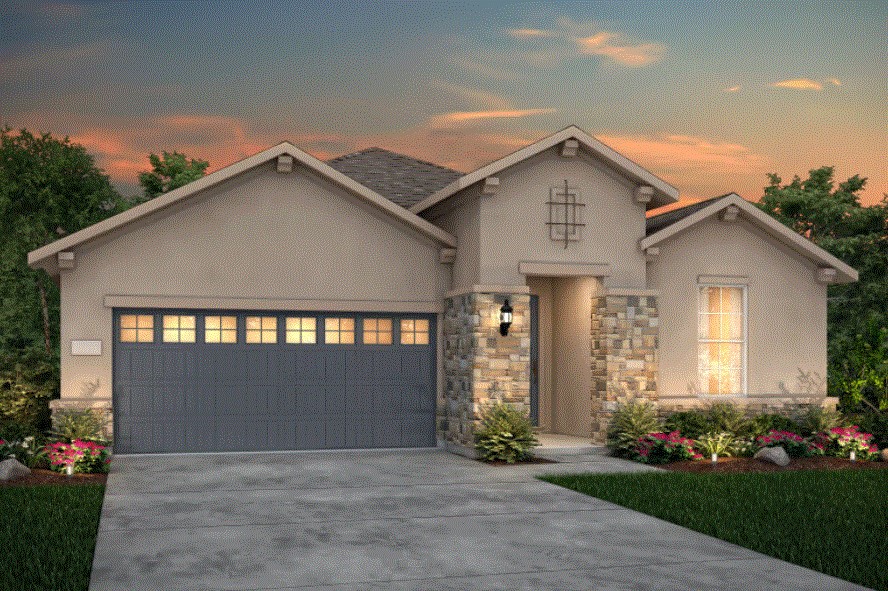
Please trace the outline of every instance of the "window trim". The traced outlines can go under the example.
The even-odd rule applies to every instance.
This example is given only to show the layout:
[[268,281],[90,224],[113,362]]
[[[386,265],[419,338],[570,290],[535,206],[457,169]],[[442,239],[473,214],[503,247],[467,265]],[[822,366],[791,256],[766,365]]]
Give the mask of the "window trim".
[[[312,346],[320,344],[318,327],[319,323],[319,316],[314,314],[296,312],[298,313],[286,313],[282,315],[283,323],[282,322],[283,336],[282,344],[286,345],[305,346]],[[303,328],[303,321],[310,319],[314,321],[314,329],[310,330]],[[290,320],[299,320],[299,329],[290,330],[287,325]],[[314,342],[307,342],[303,340],[303,334],[314,334]],[[288,340],[290,333],[295,334],[299,336],[299,341],[292,342]]]
[[[116,327],[116,332],[114,342],[129,345],[138,345],[165,344],[162,339],[162,331],[159,339],[158,331],[163,329],[159,325],[163,323],[158,321],[158,313],[141,310],[134,310],[129,309],[118,312],[115,323]],[[136,340],[132,341],[124,341],[122,338],[122,320],[124,316],[134,316],[137,318],[136,323],[136,327],[128,330],[136,330]],[[152,324],[151,329],[138,327],[138,316],[148,316],[152,318]],[[141,330],[145,331],[151,330],[152,339],[149,341],[142,341],[138,339],[138,332]]]
[[[695,341],[697,374],[696,380],[700,385],[697,397],[714,398],[748,397],[748,350],[749,344],[748,321],[748,284],[737,282],[721,282],[717,283],[703,282],[698,282],[696,292],[696,337]],[[728,288],[736,288],[741,290],[743,317],[742,365],[741,372],[741,392],[725,394],[705,392],[701,380],[701,370],[699,358],[699,347],[705,342],[730,342],[721,340],[701,339],[699,336],[701,332],[701,319],[703,312],[700,308],[700,293],[702,289],[711,287]]]

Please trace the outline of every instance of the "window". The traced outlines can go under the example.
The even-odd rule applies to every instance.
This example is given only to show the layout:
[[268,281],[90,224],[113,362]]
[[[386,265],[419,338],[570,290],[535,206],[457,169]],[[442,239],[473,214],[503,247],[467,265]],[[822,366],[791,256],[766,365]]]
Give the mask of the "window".
[[205,328],[204,337],[205,343],[217,344],[222,343],[226,344],[237,343],[237,317],[233,316],[205,316],[204,321]]
[[312,317],[287,317],[286,322],[285,331],[286,343],[295,344],[313,344],[317,342],[317,332],[316,319]]
[[355,342],[354,338],[355,322],[353,318],[325,318],[325,343],[330,344],[352,344]]
[[363,320],[363,340],[364,344],[369,344],[388,345],[392,344],[392,320],[387,318],[368,318]]
[[743,394],[746,388],[745,379],[746,334],[745,323],[745,288],[728,286],[701,286],[699,293],[699,321],[698,326],[699,376],[702,393],[716,395]]
[[150,343],[154,341],[153,320],[153,315],[133,315],[127,314],[120,316],[120,342],[133,343]]
[[404,345],[429,345],[429,321],[426,319],[402,319],[400,322],[400,342]]
[[277,318],[264,316],[263,317],[253,316],[248,316],[246,319],[246,343],[255,344],[259,343],[266,344],[273,344],[277,342]]
[[195,316],[177,315],[163,315],[163,342],[168,343],[194,343],[196,332]]

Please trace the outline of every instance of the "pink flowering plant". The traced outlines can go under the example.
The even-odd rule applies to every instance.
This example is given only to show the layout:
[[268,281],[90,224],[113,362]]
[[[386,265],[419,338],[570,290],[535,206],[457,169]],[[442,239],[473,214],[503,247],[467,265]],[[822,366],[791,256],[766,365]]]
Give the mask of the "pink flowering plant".
[[790,457],[807,457],[823,454],[824,446],[819,442],[808,440],[793,432],[782,430],[771,430],[765,435],[760,436],[756,438],[756,447],[759,449],[767,447],[782,447]]
[[658,432],[648,433],[638,438],[630,449],[630,458],[643,463],[654,464],[660,464],[685,460],[700,460],[703,456],[695,450],[693,440],[682,437],[677,430],[668,433]]
[[62,472],[72,465],[74,473],[107,473],[110,456],[106,447],[94,442],[76,439],[71,442],[58,442],[46,445],[46,451],[49,457],[51,470]]
[[872,460],[876,459],[879,449],[872,441],[873,435],[868,433],[860,432],[857,424],[850,427],[836,427],[817,434],[814,439],[825,451],[829,455],[846,458],[850,456],[850,451],[855,451],[858,459],[865,460]]

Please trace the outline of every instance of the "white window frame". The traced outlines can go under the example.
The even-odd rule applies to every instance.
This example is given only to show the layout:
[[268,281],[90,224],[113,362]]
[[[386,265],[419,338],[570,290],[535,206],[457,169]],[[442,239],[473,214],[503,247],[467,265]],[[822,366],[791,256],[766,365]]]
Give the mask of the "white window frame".
[[[726,398],[738,396],[748,396],[748,347],[749,343],[748,324],[748,285],[744,283],[698,283],[696,293],[696,315],[697,325],[695,349],[696,349],[697,381],[700,385],[699,396],[713,398]],[[701,320],[702,312],[700,308],[700,289],[712,287],[725,288],[739,288],[742,294],[743,326],[742,357],[742,368],[741,372],[742,388],[740,393],[715,394],[704,392],[701,376],[701,371],[699,359],[700,352],[700,345],[707,342],[726,342],[709,339],[701,339],[699,336],[701,332]]]

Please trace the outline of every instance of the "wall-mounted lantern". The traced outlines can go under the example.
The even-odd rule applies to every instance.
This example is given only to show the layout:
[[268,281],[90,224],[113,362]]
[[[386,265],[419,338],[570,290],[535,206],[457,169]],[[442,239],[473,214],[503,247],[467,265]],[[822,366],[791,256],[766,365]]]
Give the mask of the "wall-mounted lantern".
[[504,304],[500,309],[500,333],[503,337],[508,335],[509,328],[512,323],[513,317],[513,309],[509,303],[509,299],[506,299]]

